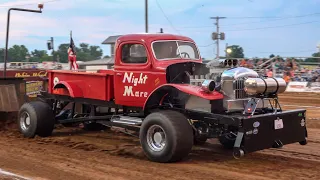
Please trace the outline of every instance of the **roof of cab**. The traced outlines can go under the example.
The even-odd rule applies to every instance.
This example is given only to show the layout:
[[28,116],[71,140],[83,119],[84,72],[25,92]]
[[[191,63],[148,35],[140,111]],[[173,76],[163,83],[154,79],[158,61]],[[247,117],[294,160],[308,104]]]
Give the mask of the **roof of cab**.
[[128,34],[120,36],[117,39],[118,42],[124,41],[139,40],[149,41],[150,42],[158,40],[177,40],[188,41],[195,42],[191,38],[184,36],[172,34],[158,33],[150,34],[152,33],[137,33],[135,34]]

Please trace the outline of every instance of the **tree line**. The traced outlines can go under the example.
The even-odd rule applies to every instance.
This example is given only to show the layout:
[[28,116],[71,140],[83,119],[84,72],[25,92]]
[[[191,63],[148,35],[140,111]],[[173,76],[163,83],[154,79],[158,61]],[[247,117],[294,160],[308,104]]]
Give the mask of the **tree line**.
[[[245,57],[243,48],[241,46],[237,45],[230,45],[232,46],[228,46],[227,49],[231,49],[231,53],[226,54],[227,56],[227,58],[243,58]],[[291,58],[298,62],[319,62],[319,59],[313,58],[306,58],[304,61],[303,59]],[[320,57],[320,52],[316,52],[311,55],[311,57]],[[271,58],[276,57],[276,55],[272,54],[268,57]],[[281,56],[277,55],[279,60],[284,60]],[[255,57],[257,58],[252,58],[255,59],[257,61],[261,58]],[[266,60],[267,60],[267,58],[263,58]]]
[[[32,51],[28,51],[30,50],[24,45],[14,45],[8,49],[8,62],[21,62],[27,61],[32,62],[55,61],[59,60],[59,62],[63,63],[67,63],[68,61],[68,55],[67,51],[69,47],[69,43],[59,44],[57,51],[56,49],[53,54],[52,51],[48,52],[47,50],[40,50],[36,49]],[[77,57],[77,61],[89,61],[94,60],[101,59],[103,55],[103,50],[99,47],[100,46],[90,45],[86,43],[80,43],[76,48]],[[3,48],[1,49],[0,50],[0,62],[4,62],[4,48]]]
[[[23,61],[38,62],[58,60],[62,63],[68,63],[68,56],[67,51],[69,47],[69,43],[65,43],[59,45],[57,50],[53,53],[46,50],[40,50],[36,49],[30,52],[25,45],[14,45],[8,49],[8,62],[19,62]],[[77,61],[89,61],[94,60],[101,59],[103,55],[103,50],[98,46],[94,45],[90,45],[86,43],[80,43],[79,46],[76,46],[77,57]],[[231,49],[231,53],[226,53],[227,58],[243,58],[245,57],[243,48],[238,45],[231,45],[226,48]],[[319,62],[319,59],[313,58],[308,58],[304,60],[300,59],[295,59],[296,61],[313,62]],[[4,62],[4,50],[3,47],[0,51],[0,62]],[[320,51],[311,55],[313,57],[320,57]],[[272,53],[268,58],[276,57]],[[258,56],[257,58],[252,58],[259,60]],[[28,54],[29,58],[26,58]],[[110,56],[105,56],[106,58]]]

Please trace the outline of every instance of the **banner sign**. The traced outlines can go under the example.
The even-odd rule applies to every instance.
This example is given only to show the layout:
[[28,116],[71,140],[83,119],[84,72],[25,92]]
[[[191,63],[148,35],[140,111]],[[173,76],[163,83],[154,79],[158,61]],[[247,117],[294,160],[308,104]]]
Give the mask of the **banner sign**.
[[291,81],[293,82],[289,82],[286,89],[287,92],[305,92],[308,84],[308,82],[299,82]]
[[320,82],[310,82],[307,87],[306,91],[309,92],[320,92]]
[[291,81],[293,82],[289,82],[287,86],[286,92],[320,92],[320,82],[301,82]]

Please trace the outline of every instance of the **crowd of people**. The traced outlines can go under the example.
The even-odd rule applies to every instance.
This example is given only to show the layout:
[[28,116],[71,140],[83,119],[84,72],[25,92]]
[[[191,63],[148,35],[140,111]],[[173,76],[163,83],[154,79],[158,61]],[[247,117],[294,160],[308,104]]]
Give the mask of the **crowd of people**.
[[263,75],[270,77],[280,77],[285,78],[286,82],[293,81],[299,81],[316,82],[320,82],[320,65],[316,68],[312,70],[301,66],[294,58],[290,59],[290,58],[285,59],[279,58],[274,61],[274,67],[275,65],[274,71],[272,65],[271,67],[269,63],[262,64],[268,60],[266,59],[260,59],[256,60],[248,59],[244,59],[239,62],[241,67],[245,67],[255,69],[260,68],[264,69]]

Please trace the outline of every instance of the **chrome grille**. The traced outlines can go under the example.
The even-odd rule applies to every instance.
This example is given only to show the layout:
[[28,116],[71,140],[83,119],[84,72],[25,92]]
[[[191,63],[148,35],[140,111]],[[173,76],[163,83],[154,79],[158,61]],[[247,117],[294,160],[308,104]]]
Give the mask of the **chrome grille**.
[[240,99],[247,98],[248,96],[244,90],[244,80],[242,79],[237,79],[239,80],[235,80],[233,83],[233,87],[235,98],[236,99]]

